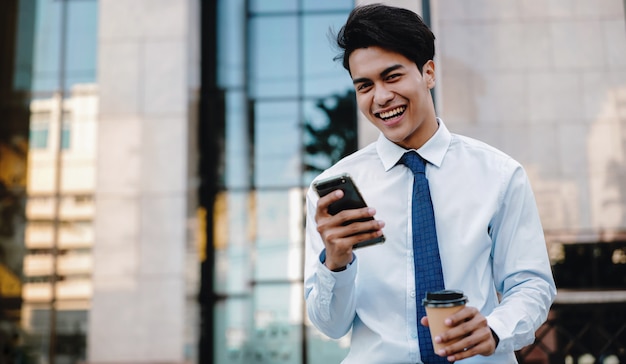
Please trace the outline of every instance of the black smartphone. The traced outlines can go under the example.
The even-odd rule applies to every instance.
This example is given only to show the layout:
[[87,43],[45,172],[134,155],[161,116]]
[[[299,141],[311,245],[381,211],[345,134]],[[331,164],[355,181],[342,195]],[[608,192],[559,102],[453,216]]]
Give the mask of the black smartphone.
[[[320,197],[322,197],[338,189],[342,190],[344,195],[340,200],[336,201],[329,205],[328,211],[332,216],[342,211],[348,209],[354,209],[366,207],[366,203],[349,174],[345,173],[340,175],[317,181],[312,185]],[[355,244],[352,249],[357,249],[363,247],[385,242],[385,235]],[[349,224],[353,222],[362,221],[373,220],[373,216],[365,219],[354,220],[346,222],[345,225]]]

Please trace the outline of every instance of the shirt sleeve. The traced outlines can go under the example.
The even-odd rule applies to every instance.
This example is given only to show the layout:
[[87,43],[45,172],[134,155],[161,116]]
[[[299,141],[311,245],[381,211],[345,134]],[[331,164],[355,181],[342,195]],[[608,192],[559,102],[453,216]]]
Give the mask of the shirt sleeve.
[[305,241],[306,249],[305,253],[304,290],[308,316],[315,327],[329,337],[337,339],[347,334],[350,330],[356,314],[355,284],[358,262],[355,256],[346,269],[340,272],[332,272],[323,264],[325,257],[324,244],[317,230],[314,218],[317,200],[309,190],[307,197],[307,209]]
[[501,296],[501,302],[487,318],[489,325],[499,337],[500,341],[496,351],[500,352],[517,350],[534,342],[536,330],[544,323],[556,295],[556,289],[547,252],[545,240],[534,196],[527,177],[521,166],[516,164],[508,167],[510,172],[505,174],[502,182],[504,187],[499,207],[489,227],[493,242],[493,271],[496,287]]

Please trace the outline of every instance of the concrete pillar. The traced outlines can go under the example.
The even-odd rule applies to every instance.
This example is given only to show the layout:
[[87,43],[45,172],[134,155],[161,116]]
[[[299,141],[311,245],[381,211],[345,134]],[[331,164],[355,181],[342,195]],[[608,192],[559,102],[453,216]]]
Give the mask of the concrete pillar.
[[195,175],[195,122],[198,81],[198,59],[199,5],[197,0],[99,0],[98,81],[100,93],[97,169],[95,234],[92,308],[89,316],[88,359],[89,363],[178,363],[194,361],[198,337],[194,329],[197,324],[195,297],[199,284],[192,226],[195,214],[195,186],[191,177]]

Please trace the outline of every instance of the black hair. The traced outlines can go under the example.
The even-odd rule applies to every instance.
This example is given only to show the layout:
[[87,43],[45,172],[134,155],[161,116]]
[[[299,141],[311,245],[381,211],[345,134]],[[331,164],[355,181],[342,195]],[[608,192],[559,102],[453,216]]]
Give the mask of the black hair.
[[336,37],[337,44],[342,52],[333,59],[342,60],[344,68],[350,72],[349,63],[349,58],[352,52],[358,49],[375,46],[401,54],[416,64],[421,74],[424,63],[434,58],[435,48],[434,42],[435,36],[419,15],[407,9],[379,4],[372,4],[356,7],[352,10],[345,24],[339,31]]

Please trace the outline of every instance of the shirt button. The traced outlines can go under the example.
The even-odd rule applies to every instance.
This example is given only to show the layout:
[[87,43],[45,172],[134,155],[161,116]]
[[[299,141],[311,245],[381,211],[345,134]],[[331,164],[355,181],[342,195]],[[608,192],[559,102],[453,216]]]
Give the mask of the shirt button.
[[417,333],[416,332],[412,332],[411,334],[412,338],[415,338],[413,339],[417,338]]
[[410,297],[415,298],[416,294],[415,291],[411,291],[410,293]]
[[411,257],[413,257],[413,250],[409,250],[408,252],[408,256]]

